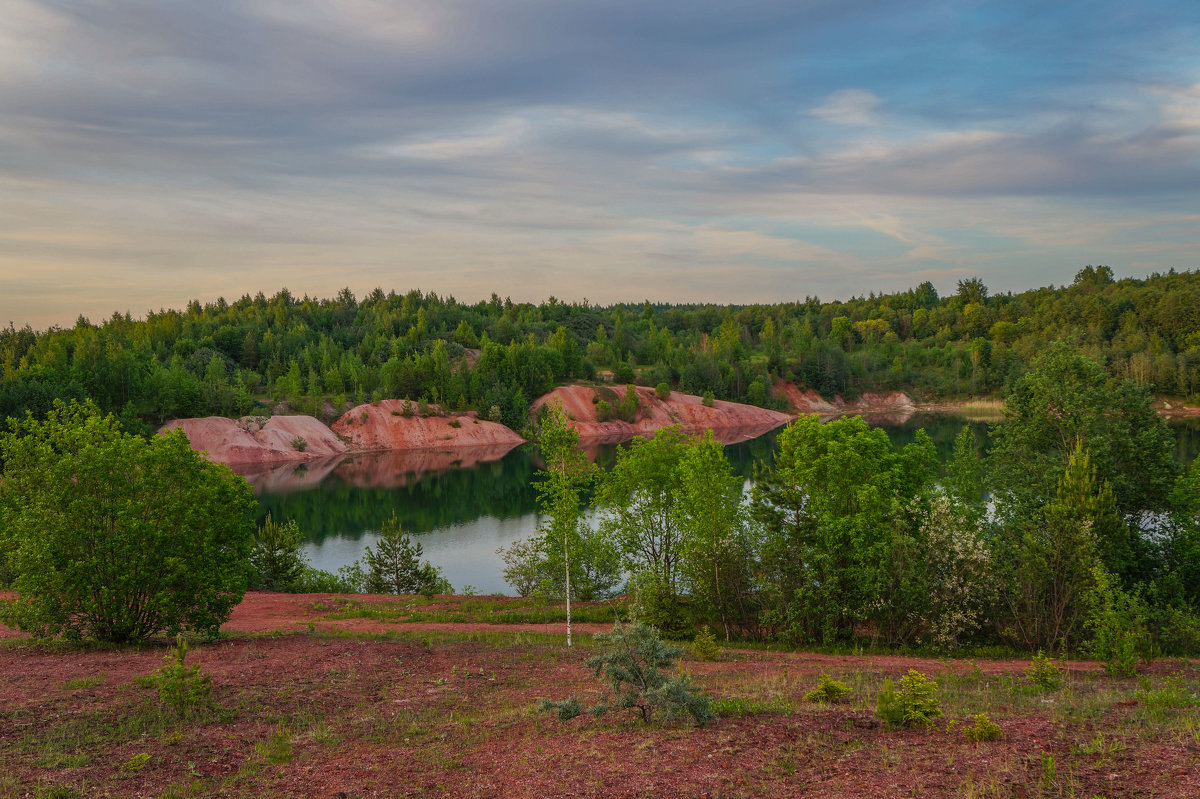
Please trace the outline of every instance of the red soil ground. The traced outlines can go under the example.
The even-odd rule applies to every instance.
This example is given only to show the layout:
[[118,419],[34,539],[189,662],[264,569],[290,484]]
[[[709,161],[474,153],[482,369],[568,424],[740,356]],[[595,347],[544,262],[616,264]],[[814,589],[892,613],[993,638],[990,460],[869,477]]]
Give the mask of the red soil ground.
[[[137,680],[161,665],[163,645],[134,649],[4,645],[0,655],[0,795],[374,797],[409,796],[490,797],[880,797],[1200,797],[1200,740],[1130,723],[1138,702],[1109,701],[1077,719],[1055,709],[1111,682],[1090,664],[1068,664],[1077,693],[1035,698],[1027,708],[1005,708],[1002,674],[1022,671],[1025,661],[942,661],[933,659],[727,650],[719,662],[687,661],[688,672],[714,697],[768,696],[789,702],[795,711],[727,715],[711,728],[645,727],[627,717],[580,718],[563,724],[534,710],[539,698],[575,695],[590,703],[600,690],[582,663],[592,649],[567,650],[541,632],[561,632],[561,625],[528,625],[516,641],[437,640],[436,629],[491,631],[501,625],[397,625],[362,618],[330,622],[321,618],[341,597],[249,594],[226,627],[235,637],[195,648],[192,657],[213,680],[216,711],[197,719],[173,718]],[[894,730],[882,727],[863,703],[821,708],[798,699],[820,672],[871,679],[902,674],[911,667],[951,684],[955,673],[1001,692],[1000,704],[988,707],[1003,729],[1002,741],[968,745],[958,729]],[[265,745],[281,726],[290,740],[290,752],[279,763],[267,760]],[[311,622],[317,629],[355,630],[355,635],[268,634],[274,630],[305,630]],[[371,639],[357,632],[411,630],[414,634]],[[352,597],[369,607],[396,597]],[[45,793],[46,786],[71,786],[77,794]],[[1058,770],[1047,778],[1047,757]]]

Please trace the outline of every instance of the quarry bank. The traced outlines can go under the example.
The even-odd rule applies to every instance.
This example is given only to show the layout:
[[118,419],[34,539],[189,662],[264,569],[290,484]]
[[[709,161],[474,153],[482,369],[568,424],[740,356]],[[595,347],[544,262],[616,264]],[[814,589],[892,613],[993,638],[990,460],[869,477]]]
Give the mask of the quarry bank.
[[[436,406],[426,407],[424,415],[408,400],[388,399],[351,408],[328,426],[315,417],[302,415],[246,416],[239,419],[212,416],[169,421],[160,430],[161,434],[180,427],[195,450],[206,451],[213,461],[246,466],[272,463],[330,461],[353,453],[410,451],[428,453],[449,451],[457,461],[463,453],[487,453],[471,460],[485,461],[499,458],[526,440],[505,425],[478,417],[476,412],[450,413]],[[599,418],[597,407],[602,396],[624,399],[626,386],[561,385],[532,403],[533,412],[548,402],[562,405],[585,447],[624,442],[636,436],[652,436],[657,430],[674,424],[693,434],[711,430],[716,439],[727,444],[757,437],[794,419],[796,415],[745,404],[719,400],[704,401],[702,397],[674,392],[661,398],[653,388],[636,386],[639,408],[632,421]],[[902,421],[921,410],[950,410],[919,405],[902,392],[866,394],[849,403],[838,396],[828,401],[815,392],[780,381],[775,390],[786,398],[796,413],[814,413],[828,417],[856,414],[888,421]]]

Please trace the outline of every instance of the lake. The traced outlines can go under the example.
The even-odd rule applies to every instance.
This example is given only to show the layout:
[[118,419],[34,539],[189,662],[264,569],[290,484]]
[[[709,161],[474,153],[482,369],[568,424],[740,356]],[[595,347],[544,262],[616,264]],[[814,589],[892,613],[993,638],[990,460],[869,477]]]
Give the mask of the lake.
[[[233,467],[254,485],[259,498],[259,522],[269,513],[278,521],[295,519],[310,538],[304,549],[313,566],[331,572],[360,558],[366,545],[374,545],[380,525],[395,512],[407,532],[414,533],[424,549],[424,558],[441,568],[458,591],[469,585],[479,593],[509,593],[501,574],[502,562],[494,550],[535,534],[539,519],[532,482],[539,465],[534,448],[526,444],[498,457],[496,451],[373,453],[298,464]],[[918,429],[924,428],[933,440],[944,463],[952,455],[954,438],[968,423],[985,437],[988,424],[950,415],[919,414],[901,423],[879,424],[899,446],[912,441]],[[778,430],[725,448],[736,472],[750,479],[756,463],[770,463]],[[1200,452],[1200,418],[1171,422],[1177,440],[1177,458],[1186,465]],[[595,454],[601,467],[611,466],[617,447],[603,445]]]

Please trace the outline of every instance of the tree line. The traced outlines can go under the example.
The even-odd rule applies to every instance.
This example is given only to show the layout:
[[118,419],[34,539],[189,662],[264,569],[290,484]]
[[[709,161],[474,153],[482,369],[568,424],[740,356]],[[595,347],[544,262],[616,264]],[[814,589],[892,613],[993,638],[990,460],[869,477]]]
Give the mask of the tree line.
[[553,298],[535,305],[497,298],[471,304],[414,290],[403,294],[376,289],[360,300],[347,288],[331,299],[297,297],[286,291],[151,312],[142,320],[119,312],[97,325],[81,317],[72,328],[0,328],[0,417],[46,414],[55,399],[89,399],[133,429],[158,425],[172,417],[257,413],[282,401],[297,412],[339,413],[346,403],[408,397],[460,410],[472,409],[517,428],[524,427],[527,404],[561,382],[604,374],[621,383],[666,384],[678,391],[767,406],[784,404],[773,388],[777,378],[850,398],[864,391],[903,390],[930,398],[1005,391],[1027,370],[1031,357],[1052,341],[1068,341],[1114,377],[1122,377],[1158,394],[1195,398],[1200,387],[1200,272],[1173,272],[1117,281],[1107,266],[1080,269],[1071,285],[993,295],[978,278],[959,281],[956,293],[942,298],[930,282],[907,291],[826,303],[812,297],[796,302],[750,306],[566,303]]
[[946,474],[940,474],[933,442],[922,432],[902,448],[855,416],[822,424],[816,417],[800,417],[780,433],[773,464],[760,470],[748,492],[713,438],[694,439],[670,428],[620,449],[614,468],[602,477],[571,453],[569,419],[552,407],[538,421],[548,463],[541,489],[547,519],[538,536],[506,551],[506,576],[519,593],[567,594],[583,600],[629,591],[639,619],[680,633],[706,623],[732,637],[776,640],[792,645],[830,645],[868,638],[891,647],[917,646],[952,651],[967,645],[1004,645],[1024,650],[1091,652],[1123,668],[1158,653],[1200,652],[1200,460],[1184,472],[1174,460],[1171,434],[1144,389],[1128,378],[1116,378],[1074,347],[1052,345],[1012,387],[1007,420],[992,427],[992,446],[984,453],[970,428],[962,430]]

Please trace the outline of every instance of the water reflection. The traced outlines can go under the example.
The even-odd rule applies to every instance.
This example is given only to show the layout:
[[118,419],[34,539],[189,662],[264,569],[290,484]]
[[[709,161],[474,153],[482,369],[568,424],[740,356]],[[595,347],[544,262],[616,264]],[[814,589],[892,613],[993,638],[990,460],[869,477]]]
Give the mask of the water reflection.
[[[307,552],[315,567],[332,571],[359,558],[365,546],[375,544],[375,531],[394,512],[408,531],[419,534],[426,558],[441,567],[458,590],[468,583],[483,592],[506,592],[501,562],[494,550],[534,534],[538,523],[536,496],[531,483],[541,463],[532,445],[513,448],[486,448],[361,454],[297,464],[235,466],[255,487],[259,497],[260,521],[269,511],[275,519],[296,519],[309,536]],[[955,437],[965,424],[974,428],[983,447],[987,441],[987,423],[949,415],[915,414],[896,424],[879,424],[899,446],[911,442],[920,428],[929,433],[944,464],[951,457]],[[726,453],[737,473],[751,479],[756,464],[772,462],[778,429],[726,444]],[[1180,462],[1190,463],[1200,448],[1200,418],[1172,422]],[[601,468],[612,468],[617,445],[593,446],[588,453]]]

